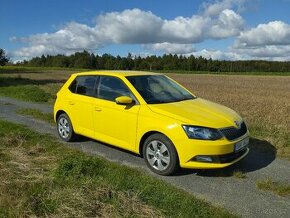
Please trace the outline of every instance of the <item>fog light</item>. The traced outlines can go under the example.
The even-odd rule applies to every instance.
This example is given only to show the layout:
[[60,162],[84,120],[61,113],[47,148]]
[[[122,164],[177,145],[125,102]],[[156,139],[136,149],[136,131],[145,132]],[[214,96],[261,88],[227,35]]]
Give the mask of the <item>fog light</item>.
[[196,156],[195,159],[196,161],[203,162],[213,162],[212,157],[208,156]]

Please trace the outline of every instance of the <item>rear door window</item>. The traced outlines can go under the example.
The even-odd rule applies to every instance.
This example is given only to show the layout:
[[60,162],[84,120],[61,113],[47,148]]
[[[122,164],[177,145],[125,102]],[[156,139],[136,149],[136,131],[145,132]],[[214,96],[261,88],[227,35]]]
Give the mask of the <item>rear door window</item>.
[[130,97],[136,101],[135,97],[133,95],[129,89],[124,83],[123,81],[116,77],[110,76],[100,76],[100,79],[97,94],[98,94],[97,97],[103,99],[111,101],[115,101],[116,98],[122,96],[126,96]]

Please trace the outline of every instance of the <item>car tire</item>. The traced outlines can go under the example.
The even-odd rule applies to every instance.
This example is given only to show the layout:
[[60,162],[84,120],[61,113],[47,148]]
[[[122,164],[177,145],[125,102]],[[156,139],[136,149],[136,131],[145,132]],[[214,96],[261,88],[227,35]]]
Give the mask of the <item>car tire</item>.
[[173,144],[169,138],[164,135],[157,133],[149,136],[145,141],[143,147],[143,154],[145,162],[149,169],[155,173],[165,176],[173,174],[179,167],[179,161],[177,153],[175,148]]
[[76,133],[75,135],[72,124],[70,119],[67,114],[63,113],[58,117],[57,122],[57,131],[60,138],[65,141],[68,142],[74,141],[76,137]]

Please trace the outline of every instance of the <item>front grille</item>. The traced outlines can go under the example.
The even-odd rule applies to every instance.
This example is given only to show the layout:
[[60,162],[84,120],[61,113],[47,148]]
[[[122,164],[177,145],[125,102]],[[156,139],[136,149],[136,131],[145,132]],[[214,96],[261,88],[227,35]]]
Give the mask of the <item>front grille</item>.
[[221,129],[220,130],[225,137],[229,140],[234,140],[242,136],[247,133],[247,128],[245,123],[243,122],[242,121],[241,128],[230,127]]

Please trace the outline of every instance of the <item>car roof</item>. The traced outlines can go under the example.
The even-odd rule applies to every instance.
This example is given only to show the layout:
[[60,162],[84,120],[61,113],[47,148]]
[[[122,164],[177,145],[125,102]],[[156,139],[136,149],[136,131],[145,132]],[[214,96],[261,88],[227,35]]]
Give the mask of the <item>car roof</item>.
[[162,75],[159,73],[150,72],[142,71],[137,71],[121,70],[117,71],[109,70],[103,70],[101,71],[91,71],[75,73],[73,75],[77,76],[84,75],[102,75],[119,76],[123,77],[128,76],[145,75]]

